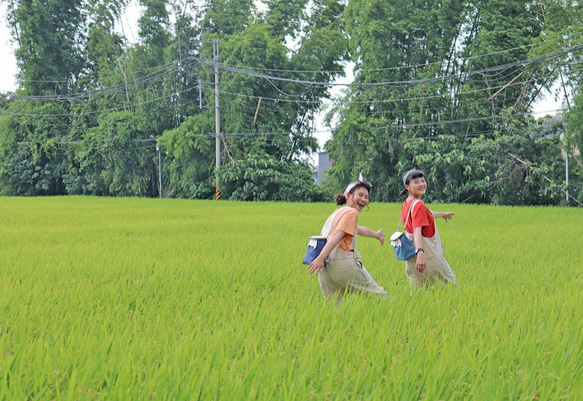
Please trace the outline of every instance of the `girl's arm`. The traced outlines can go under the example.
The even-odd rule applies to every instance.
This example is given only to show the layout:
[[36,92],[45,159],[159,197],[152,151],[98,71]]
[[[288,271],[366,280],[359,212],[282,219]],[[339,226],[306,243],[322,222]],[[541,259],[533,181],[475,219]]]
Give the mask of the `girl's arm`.
[[323,270],[325,261],[334,248],[339,245],[344,238],[346,232],[338,230],[328,238],[327,242],[320,254],[308,267],[308,271],[310,275],[316,272],[316,274]]
[[[416,262],[416,269],[421,273],[423,273],[426,267],[425,254],[424,250],[417,253]],[[422,226],[414,228],[413,236],[415,248],[418,249],[423,247],[422,232],[421,234]]]
[[374,231],[365,226],[357,226],[357,234],[361,236],[367,237],[374,238],[378,239],[382,246],[384,243],[384,235],[383,230],[382,228],[377,231]]
[[432,215],[433,215],[434,219],[439,218],[443,218],[446,222],[449,220],[453,217],[455,213],[453,212],[437,212],[431,211]]

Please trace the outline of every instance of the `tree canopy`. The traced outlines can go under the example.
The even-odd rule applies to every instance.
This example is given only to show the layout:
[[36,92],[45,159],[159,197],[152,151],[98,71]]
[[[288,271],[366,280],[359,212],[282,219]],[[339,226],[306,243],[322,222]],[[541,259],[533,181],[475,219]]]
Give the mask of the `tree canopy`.
[[[0,0],[8,4],[8,21],[17,47],[18,91],[0,98],[0,193],[6,195],[41,195],[158,196],[162,180],[165,196],[213,199],[218,181],[222,199],[247,200],[325,201],[361,172],[374,183],[373,201],[397,201],[403,172],[415,166],[426,171],[431,185],[430,201],[521,205],[582,204],[583,165],[578,151],[583,145],[581,7],[577,1],[520,2],[516,0],[475,1],[282,0],[207,0],[197,3],[162,0],[139,0],[138,40],[133,44],[115,28],[129,0],[44,1],[28,0]],[[324,110],[331,137],[325,147],[334,163],[322,187],[313,182],[309,156],[320,149],[315,139],[316,121]],[[557,116],[534,119],[531,105],[557,84],[568,100]],[[353,67],[354,81],[340,86],[347,65]],[[566,157],[572,161],[566,186]]]

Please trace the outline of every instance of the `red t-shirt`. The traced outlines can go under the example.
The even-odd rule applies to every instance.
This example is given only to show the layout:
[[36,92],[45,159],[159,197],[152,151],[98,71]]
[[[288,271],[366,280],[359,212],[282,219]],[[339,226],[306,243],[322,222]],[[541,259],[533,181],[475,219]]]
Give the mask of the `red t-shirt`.
[[432,238],[435,234],[435,222],[432,214],[422,200],[414,199],[403,201],[401,214],[403,223],[407,220],[407,215],[412,202],[417,201],[405,228],[408,233],[413,233],[415,227],[422,227],[421,233],[423,237]]

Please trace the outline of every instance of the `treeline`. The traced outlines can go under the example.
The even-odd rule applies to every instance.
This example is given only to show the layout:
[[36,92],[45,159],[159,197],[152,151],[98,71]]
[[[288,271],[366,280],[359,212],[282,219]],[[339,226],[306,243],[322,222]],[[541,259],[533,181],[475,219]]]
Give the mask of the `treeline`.
[[[131,43],[115,28],[129,2],[122,0],[0,0],[8,4],[8,20],[17,48],[19,90],[0,99],[0,194],[29,196],[79,194],[106,196],[166,196],[214,199],[218,182],[222,199],[306,201],[327,200],[361,172],[374,184],[373,201],[397,201],[403,172],[412,167],[424,169],[430,178],[430,201],[533,205],[582,204],[583,165],[577,149],[583,148],[582,6],[575,1],[498,1],[274,0],[261,3],[251,0],[206,0],[199,2],[139,0],[138,42]],[[319,149],[314,135],[317,115],[328,106],[326,122],[333,135],[325,147],[334,163],[322,186],[314,185],[307,156]],[[532,105],[557,82],[568,100],[555,118],[532,118]],[[353,67],[354,81],[345,85],[336,84],[347,66]]]

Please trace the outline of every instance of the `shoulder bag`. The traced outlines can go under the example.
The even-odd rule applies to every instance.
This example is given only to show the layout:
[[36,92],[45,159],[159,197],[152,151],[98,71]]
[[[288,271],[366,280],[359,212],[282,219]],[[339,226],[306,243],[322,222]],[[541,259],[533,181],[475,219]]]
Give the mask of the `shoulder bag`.
[[[327,242],[328,237],[335,227],[343,214],[348,210],[339,211],[343,209],[338,209],[334,216],[332,225],[327,235],[313,236],[310,237],[306,253],[302,261],[303,264],[310,265],[320,254]],[[325,260],[324,264],[326,267],[327,263]]]
[[400,225],[402,221],[401,215],[399,216],[399,220],[396,232],[391,235],[390,240],[397,260],[405,261],[416,255],[415,254],[415,246],[408,238],[405,234],[405,228],[407,224],[409,217],[412,213],[414,207],[418,200],[417,200],[412,203],[408,213],[407,218],[403,226],[403,231],[400,230]]

